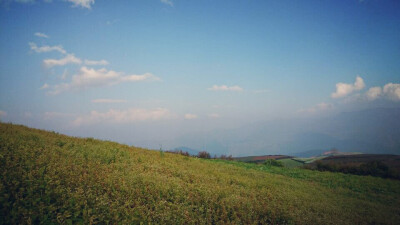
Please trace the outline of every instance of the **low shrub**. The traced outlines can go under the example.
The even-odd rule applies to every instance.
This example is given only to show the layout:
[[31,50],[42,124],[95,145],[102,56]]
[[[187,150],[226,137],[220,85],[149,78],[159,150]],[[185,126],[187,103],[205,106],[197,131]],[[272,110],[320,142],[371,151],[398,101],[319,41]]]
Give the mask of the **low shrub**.
[[267,159],[263,164],[267,166],[271,166],[282,167],[284,166],[283,163],[277,160],[273,159]]
[[200,158],[210,159],[211,157],[211,155],[206,151],[203,151],[199,152],[197,156]]

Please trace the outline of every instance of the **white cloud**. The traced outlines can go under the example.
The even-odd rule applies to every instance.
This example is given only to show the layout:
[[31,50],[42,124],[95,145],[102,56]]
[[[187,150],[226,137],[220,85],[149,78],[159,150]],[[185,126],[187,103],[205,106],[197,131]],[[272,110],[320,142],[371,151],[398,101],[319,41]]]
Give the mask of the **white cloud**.
[[373,87],[369,89],[366,93],[367,99],[370,100],[374,100],[378,98],[382,93],[382,88],[380,87]]
[[400,84],[387,83],[383,88],[383,92],[389,99],[397,101],[398,100],[400,100]]
[[76,57],[72,54],[69,54],[64,57],[65,58],[59,59],[45,59],[43,62],[44,66],[48,68],[55,66],[63,66],[69,64],[81,64],[82,62],[82,60]]
[[41,90],[46,89],[50,88],[49,87],[49,86],[46,82],[44,85],[40,87]]
[[212,113],[208,115],[208,117],[213,118],[219,118],[220,116],[220,115],[216,113]]
[[38,37],[47,38],[49,38],[49,36],[43,33],[38,32],[37,31],[34,35]]
[[173,6],[173,2],[170,0],[160,0],[161,2],[170,6]]
[[128,101],[121,99],[95,99],[91,101],[93,102],[91,103],[124,103]]
[[100,65],[104,65],[102,66],[107,65],[110,63],[108,61],[104,60],[94,61],[96,60],[85,60],[85,65],[93,66]]
[[[84,8],[91,9],[91,6],[95,4],[95,0],[62,0],[68,2],[73,3],[73,7],[80,7]],[[34,3],[38,1],[35,0],[5,0],[6,4],[7,3],[13,2],[26,4],[30,3]],[[43,2],[47,3],[51,3],[54,1],[52,0],[42,0]],[[3,0],[0,0],[0,4],[2,1]]]
[[230,87],[226,85],[220,85],[222,86],[214,85],[210,88],[208,88],[208,90],[215,91],[243,91],[243,88],[240,87],[236,85],[234,86],[230,86]]
[[6,117],[7,116],[7,112],[0,110],[0,117]]
[[390,83],[388,83],[382,87],[373,87],[368,90],[365,94],[364,99],[366,96],[366,99],[371,100],[381,99],[386,99],[394,101],[396,101],[400,100],[400,84]]
[[91,5],[95,3],[95,0],[66,0],[69,2],[73,3],[74,5],[72,6],[77,7],[79,7],[77,6],[84,8],[91,9]]
[[31,42],[29,42],[30,49],[38,53],[46,52],[57,51],[63,54],[66,54],[66,52],[61,45],[55,46],[44,46],[38,47],[35,43]]
[[358,76],[357,76],[354,84],[341,83],[337,83],[336,86],[336,92],[331,94],[331,97],[334,98],[341,98],[346,96],[352,93],[352,92],[362,90],[365,86],[365,84],[362,78]]
[[363,79],[359,76],[358,77],[357,75],[356,80],[354,84],[354,89],[357,90],[363,90],[361,89],[365,88],[365,84]]
[[150,73],[146,73],[142,75],[124,75],[123,73],[105,69],[106,68],[99,69],[97,70],[92,68],[82,67],[78,73],[72,77],[71,83],[64,83],[52,86],[51,87],[52,90],[47,93],[50,94],[58,94],[65,91],[76,89],[83,89],[91,87],[97,87],[101,86],[114,85],[123,82],[128,82],[151,81],[159,81],[159,78]]
[[107,112],[103,112],[91,111],[90,114],[77,117],[73,122],[73,125],[78,126],[87,124],[106,123],[128,123],[144,121],[154,121],[173,118],[172,113],[168,109],[162,108],[158,108],[150,110],[146,109],[142,109],[132,108],[133,109],[121,110],[111,109]]
[[144,80],[151,81],[161,81],[161,79],[157,77],[150,73],[146,73],[142,75],[133,75],[121,76],[120,79],[121,82],[125,82],[126,81],[131,82],[146,81]]
[[305,109],[301,109],[297,112],[304,113],[314,113],[324,111],[326,111],[333,108],[333,105],[331,103],[327,103],[324,102],[320,103],[310,108]]
[[184,118],[189,120],[193,119],[197,119],[199,117],[195,114],[188,114],[190,113],[186,114],[185,113]]

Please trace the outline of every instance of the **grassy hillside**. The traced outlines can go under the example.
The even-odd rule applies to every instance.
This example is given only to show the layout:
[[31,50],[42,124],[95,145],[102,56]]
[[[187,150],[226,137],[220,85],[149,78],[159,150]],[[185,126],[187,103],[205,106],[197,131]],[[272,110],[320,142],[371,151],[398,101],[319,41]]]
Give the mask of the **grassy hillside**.
[[131,147],[112,142],[95,140],[91,138],[75,138],[20,126],[0,123],[0,224],[60,223],[65,224],[110,223],[133,224],[137,223],[196,224],[212,223],[261,224],[395,224],[400,220],[400,182],[395,180],[307,170],[274,167],[238,162],[200,159]]
[[237,157],[233,158],[233,160],[241,162],[254,163],[263,163],[267,160],[270,159],[279,160],[284,159],[288,159],[293,158],[292,156],[282,155],[265,155],[261,156],[255,156]]
[[283,159],[277,160],[281,162],[282,162],[283,166],[287,167],[288,168],[293,168],[300,167],[304,165],[304,163],[297,161],[291,158],[287,158],[289,159]]

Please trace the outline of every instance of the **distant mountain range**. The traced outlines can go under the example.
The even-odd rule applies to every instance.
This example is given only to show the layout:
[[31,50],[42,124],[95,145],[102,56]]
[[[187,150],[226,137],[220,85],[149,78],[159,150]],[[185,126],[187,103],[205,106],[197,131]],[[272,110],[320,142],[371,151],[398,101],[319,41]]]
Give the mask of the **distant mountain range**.
[[204,134],[187,134],[179,140],[186,146],[190,146],[190,149],[203,149],[213,154],[231,154],[235,156],[264,155],[282,154],[306,157],[320,154],[333,148],[343,152],[354,152],[388,154],[400,154],[400,108],[377,108],[358,111],[340,113],[336,115],[324,118],[316,119],[305,119],[273,121],[269,122],[253,124],[232,130],[218,130]]

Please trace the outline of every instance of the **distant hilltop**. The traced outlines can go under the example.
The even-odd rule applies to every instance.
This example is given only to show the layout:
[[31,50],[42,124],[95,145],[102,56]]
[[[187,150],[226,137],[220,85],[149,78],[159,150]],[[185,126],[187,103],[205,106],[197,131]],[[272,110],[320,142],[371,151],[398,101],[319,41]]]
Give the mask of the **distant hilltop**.
[[357,152],[340,152],[340,151],[336,149],[333,149],[322,153],[323,156],[331,156],[346,155],[352,155],[361,154],[363,153]]

